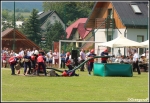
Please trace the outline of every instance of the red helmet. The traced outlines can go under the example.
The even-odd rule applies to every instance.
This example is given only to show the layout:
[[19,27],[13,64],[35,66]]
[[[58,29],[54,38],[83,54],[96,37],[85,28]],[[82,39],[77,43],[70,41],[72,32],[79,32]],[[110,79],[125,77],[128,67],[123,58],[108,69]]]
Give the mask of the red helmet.
[[90,49],[92,50],[89,52],[94,53],[94,49]]
[[66,55],[69,56],[70,56],[70,52],[67,52]]

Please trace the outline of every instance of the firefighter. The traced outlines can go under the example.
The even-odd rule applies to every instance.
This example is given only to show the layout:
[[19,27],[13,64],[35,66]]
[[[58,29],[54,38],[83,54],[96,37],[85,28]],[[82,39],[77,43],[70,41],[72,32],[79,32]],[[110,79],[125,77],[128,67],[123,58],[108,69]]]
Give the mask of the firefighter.
[[37,74],[39,77],[40,68],[42,65],[42,68],[45,74],[45,76],[47,76],[45,63],[46,59],[45,61],[46,57],[45,59],[44,57],[41,52],[40,54],[39,52],[39,56],[37,58],[38,69]]
[[93,58],[93,59],[90,59],[88,62],[88,74],[91,75],[91,72],[93,68],[94,59],[94,58],[93,57],[97,55],[94,53],[94,49],[91,49],[90,54],[89,53],[88,58],[92,58]]

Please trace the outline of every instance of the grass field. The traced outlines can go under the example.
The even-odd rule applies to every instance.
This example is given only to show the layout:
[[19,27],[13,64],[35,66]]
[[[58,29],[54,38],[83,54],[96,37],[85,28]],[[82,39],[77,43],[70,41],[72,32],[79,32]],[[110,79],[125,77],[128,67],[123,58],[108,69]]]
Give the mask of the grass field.
[[137,72],[134,72],[133,77],[109,77],[93,76],[89,76],[86,70],[84,73],[77,70],[76,73],[79,73],[79,77],[49,77],[41,76],[37,77],[37,76],[32,77],[26,76],[22,76],[23,72],[22,70],[20,75],[14,75],[16,76],[11,75],[10,76],[11,72],[9,68],[2,68],[1,70],[2,75],[1,80],[2,80],[1,95],[1,101],[41,101],[46,101],[50,102],[55,101],[62,101],[60,102],[67,101],[74,101],[78,102],[87,101],[85,102],[93,101],[98,102],[107,101],[111,102],[112,101],[129,101],[127,102],[134,101],[147,101],[148,96],[148,88],[149,84],[148,79],[149,73],[145,72],[142,72],[139,76]]

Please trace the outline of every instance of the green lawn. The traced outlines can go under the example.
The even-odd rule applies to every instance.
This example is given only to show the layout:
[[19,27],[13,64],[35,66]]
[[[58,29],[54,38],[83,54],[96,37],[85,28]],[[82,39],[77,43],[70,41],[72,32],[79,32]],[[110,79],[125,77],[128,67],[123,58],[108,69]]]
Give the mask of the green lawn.
[[144,99],[148,98],[148,77],[149,73],[143,72],[139,76],[137,72],[134,72],[133,77],[109,77],[93,76],[89,76],[86,70],[84,73],[77,70],[76,73],[79,73],[80,77],[46,77],[42,76],[38,77],[37,76],[31,77],[27,76],[23,76],[23,71],[21,71],[21,75],[19,77],[18,75],[14,76],[10,75],[11,73],[10,69],[6,68],[2,68],[1,70],[2,75],[1,80],[2,80],[1,95],[2,101],[50,101],[48,102],[57,101],[87,101],[99,101],[97,102],[104,101],[133,101],[139,99]]

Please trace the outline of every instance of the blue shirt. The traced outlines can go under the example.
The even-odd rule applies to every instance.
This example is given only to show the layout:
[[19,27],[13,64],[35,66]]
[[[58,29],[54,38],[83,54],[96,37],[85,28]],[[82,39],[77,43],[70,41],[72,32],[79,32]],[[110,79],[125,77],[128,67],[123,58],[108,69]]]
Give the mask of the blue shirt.
[[65,60],[66,54],[64,52],[62,55],[62,52],[60,58],[61,56],[61,60]]

